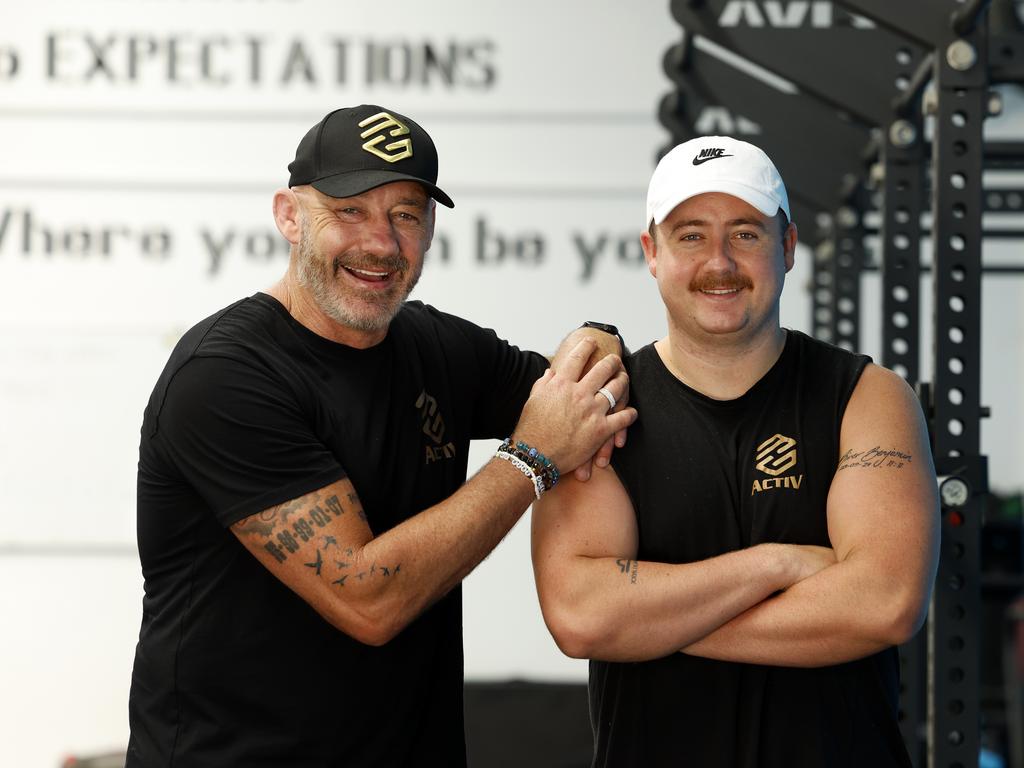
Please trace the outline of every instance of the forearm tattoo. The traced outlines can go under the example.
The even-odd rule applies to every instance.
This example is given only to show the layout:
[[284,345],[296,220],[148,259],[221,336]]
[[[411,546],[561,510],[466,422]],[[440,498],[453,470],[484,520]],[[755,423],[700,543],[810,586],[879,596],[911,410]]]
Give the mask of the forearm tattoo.
[[628,559],[617,559],[616,564],[622,574],[629,576],[631,584],[636,584],[638,575],[638,571],[639,561]]
[[350,577],[359,581],[372,577],[391,578],[400,574],[401,564],[382,566],[374,562],[367,568],[355,572],[355,550],[351,547],[343,547],[332,532],[325,530],[336,519],[351,512],[365,521],[366,515],[355,492],[346,495],[346,506],[335,493],[321,500],[319,492],[279,505],[239,522],[237,528],[242,534],[262,540],[262,547],[279,564],[286,562],[293,555],[301,557],[304,566],[314,572],[317,577],[329,579],[333,586],[343,589]]
[[903,451],[895,449],[883,449],[879,445],[869,449],[860,451],[848,450],[839,458],[837,471],[853,468],[887,468],[900,469],[912,462],[912,455]]

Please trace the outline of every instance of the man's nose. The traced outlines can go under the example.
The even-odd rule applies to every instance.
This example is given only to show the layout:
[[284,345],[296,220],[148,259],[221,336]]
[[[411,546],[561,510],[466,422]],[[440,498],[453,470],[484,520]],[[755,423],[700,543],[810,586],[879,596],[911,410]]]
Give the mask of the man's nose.
[[389,256],[396,255],[400,250],[397,233],[390,217],[384,215],[368,217],[361,225],[359,241],[363,250],[374,255]]
[[728,271],[733,269],[736,263],[734,257],[730,240],[727,236],[712,238],[710,244],[710,252],[708,260],[708,265],[716,270]]

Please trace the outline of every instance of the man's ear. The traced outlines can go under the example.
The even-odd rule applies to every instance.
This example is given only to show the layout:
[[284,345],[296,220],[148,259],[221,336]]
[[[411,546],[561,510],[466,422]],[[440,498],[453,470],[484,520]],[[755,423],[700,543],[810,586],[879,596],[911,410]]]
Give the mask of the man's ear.
[[297,195],[293,189],[283,188],[276,191],[273,198],[273,214],[276,226],[281,234],[290,244],[295,245],[299,243],[301,231],[301,223],[300,219],[301,213]]
[[657,278],[656,269],[656,242],[649,232],[645,230],[641,233],[640,238],[641,244],[648,267],[649,271],[653,277]]
[[795,261],[795,251],[798,239],[798,232],[795,223],[789,222],[788,226],[783,238],[785,265],[785,271],[788,273],[794,265]]

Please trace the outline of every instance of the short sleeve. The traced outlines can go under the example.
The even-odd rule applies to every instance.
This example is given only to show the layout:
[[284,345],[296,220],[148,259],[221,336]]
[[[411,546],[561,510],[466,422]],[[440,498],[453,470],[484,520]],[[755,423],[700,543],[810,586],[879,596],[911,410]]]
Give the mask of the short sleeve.
[[533,385],[548,367],[548,360],[540,354],[522,350],[497,336],[493,330],[481,327],[463,319],[450,315],[444,315],[457,333],[468,342],[476,369],[475,376],[479,388],[472,423],[472,437],[477,438],[502,438],[510,434],[518,420]]
[[321,488],[346,475],[334,455],[313,432],[299,396],[271,372],[228,357],[194,357],[179,368],[169,382],[160,403],[150,404],[158,409],[149,448],[163,457],[159,464],[180,474],[180,479],[193,488],[225,527],[247,516]]

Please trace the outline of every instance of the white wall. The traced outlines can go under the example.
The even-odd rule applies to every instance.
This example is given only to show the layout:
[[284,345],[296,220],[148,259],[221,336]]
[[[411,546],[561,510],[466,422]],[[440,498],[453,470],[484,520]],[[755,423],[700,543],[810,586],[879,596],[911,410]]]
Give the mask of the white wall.
[[[550,352],[564,333],[587,318],[617,322],[634,348],[661,335],[662,311],[638,246],[647,178],[665,134],[654,118],[657,101],[669,87],[660,59],[679,34],[664,0],[629,3],[602,0],[355,3],[350,0],[38,0],[30,5],[0,0],[0,622],[0,763],[28,768],[53,768],[64,754],[122,747],[127,738],[125,701],[140,615],[141,579],[134,549],[134,473],[142,408],[171,347],[185,328],[226,303],[269,285],[284,269],[286,251],[273,233],[269,203],[303,132],[331,108],[370,100],[416,117],[435,137],[441,158],[440,184],[456,199],[457,209],[438,212],[438,240],[415,296],[494,328],[520,345]],[[528,514],[501,547],[466,581],[466,674],[472,678],[585,679],[585,664],[562,658],[546,633],[537,607],[529,561]],[[999,376],[984,376],[987,400],[1002,418],[985,436],[996,486],[1020,488],[1021,416],[1013,411],[1020,370],[1020,286],[985,286],[999,304],[986,308],[986,359],[999,358]],[[783,303],[784,325],[808,328],[806,253],[802,252]],[[422,68],[424,46],[454,57],[450,83]],[[877,355],[875,314],[865,309],[865,350]],[[475,446],[471,465],[478,466],[494,446]],[[204,77],[202,46],[211,53]]]

